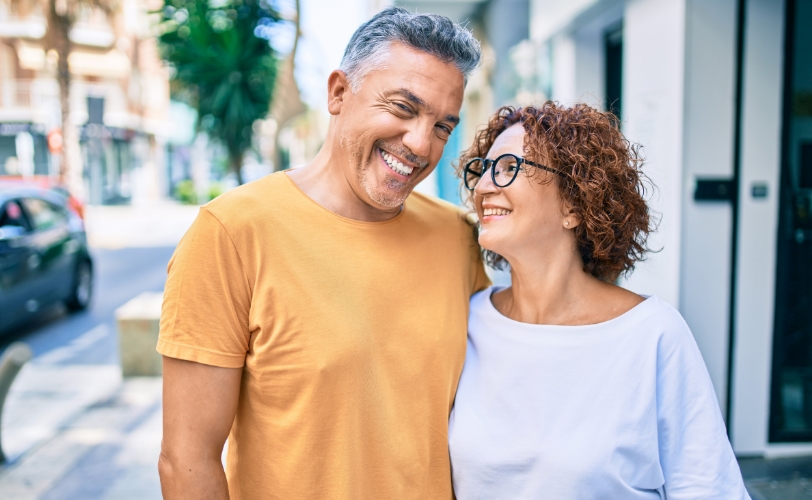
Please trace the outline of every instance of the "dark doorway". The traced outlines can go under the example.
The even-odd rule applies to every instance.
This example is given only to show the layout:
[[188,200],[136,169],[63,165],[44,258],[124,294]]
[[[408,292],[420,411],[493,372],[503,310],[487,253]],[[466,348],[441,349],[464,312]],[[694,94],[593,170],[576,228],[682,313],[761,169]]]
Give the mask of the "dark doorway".
[[605,81],[606,103],[606,110],[613,112],[620,119],[622,116],[622,83],[623,49],[623,34],[622,23],[619,23],[606,30],[604,38],[605,40]]
[[802,28],[812,26],[812,0],[788,0],[787,7],[783,142],[779,212],[778,252],[770,426],[770,442],[812,441],[812,30]]

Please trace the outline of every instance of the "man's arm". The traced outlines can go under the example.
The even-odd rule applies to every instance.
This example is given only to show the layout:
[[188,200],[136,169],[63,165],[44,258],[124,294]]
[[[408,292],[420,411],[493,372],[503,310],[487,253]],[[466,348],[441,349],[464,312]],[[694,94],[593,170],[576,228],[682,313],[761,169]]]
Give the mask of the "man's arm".
[[163,356],[163,437],[158,466],[163,496],[165,500],[220,500],[229,498],[227,483],[221,460],[222,450],[233,423],[238,403],[242,368],[222,368]]

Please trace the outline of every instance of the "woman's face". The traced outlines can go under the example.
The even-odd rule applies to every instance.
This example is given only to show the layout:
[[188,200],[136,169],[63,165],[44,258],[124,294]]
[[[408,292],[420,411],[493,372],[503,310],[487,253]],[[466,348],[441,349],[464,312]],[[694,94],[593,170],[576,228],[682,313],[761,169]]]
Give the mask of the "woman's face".
[[[568,229],[574,227],[573,218],[565,216],[555,179],[551,179],[555,174],[527,165],[522,165],[522,170],[511,184],[503,189],[493,184],[490,169],[483,175],[476,187],[474,200],[481,225],[478,241],[482,247],[503,256],[509,261],[514,261],[522,255],[554,250],[563,243],[572,248],[573,236]],[[487,154],[487,159],[495,159],[506,152],[524,158],[524,144],[525,132],[521,124],[514,124],[498,136]],[[538,158],[536,162],[546,165],[546,158]]]

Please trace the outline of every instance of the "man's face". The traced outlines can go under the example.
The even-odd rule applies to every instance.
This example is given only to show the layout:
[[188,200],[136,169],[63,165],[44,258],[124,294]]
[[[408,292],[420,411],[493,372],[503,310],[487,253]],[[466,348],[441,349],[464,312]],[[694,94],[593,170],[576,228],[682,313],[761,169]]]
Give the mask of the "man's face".
[[347,154],[346,177],[355,194],[369,205],[384,210],[400,206],[418,183],[427,177],[437,165],[449,136],[459,121],[458,117],[463,98],[464,86],[463,74],[452,64],[444,62],[433,56],[394,42],[379,67],[366,74],[355,94],[347,89],[335,105],[337,133],[340,148]]

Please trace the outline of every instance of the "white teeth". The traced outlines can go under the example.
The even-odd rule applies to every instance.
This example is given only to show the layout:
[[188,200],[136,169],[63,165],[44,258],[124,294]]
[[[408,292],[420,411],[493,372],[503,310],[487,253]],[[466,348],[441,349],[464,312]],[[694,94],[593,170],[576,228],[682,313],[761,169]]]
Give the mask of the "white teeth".
[[414,168],[403,164],[387,152],[382,151],[382,155],[387,164],[394,170],[399,173],[403,175],[409,175],[413,172]]
[[507,215],[511,213],[511,211],[506,209],[496,208],[484,208],[483,211],[483,215],[486,216],[494,216]]

